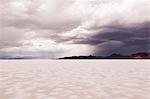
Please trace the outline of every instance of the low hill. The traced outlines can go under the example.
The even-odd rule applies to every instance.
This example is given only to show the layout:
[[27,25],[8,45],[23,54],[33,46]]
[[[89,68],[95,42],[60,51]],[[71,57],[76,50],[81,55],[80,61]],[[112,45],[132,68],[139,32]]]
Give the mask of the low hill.
[[115,53],[108,56],[95,56],[91,55],[87,56],[74,56],[68,57],[58,58],[61,59],[150,59],[150,52],[144,52],[140,53],[135,53],[130,55],[126,55],[118,54]]

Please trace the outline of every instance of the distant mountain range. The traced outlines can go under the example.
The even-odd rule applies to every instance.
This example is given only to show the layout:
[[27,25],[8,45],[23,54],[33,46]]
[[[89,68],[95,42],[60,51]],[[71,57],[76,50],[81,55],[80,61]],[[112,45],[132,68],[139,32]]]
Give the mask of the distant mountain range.
[[49,54],[51,52],[41,52],[43,51],[39,52],[40,51],[36,52],[1,52],[0,55],[0,59],[52,59],[53,55]]
[[74,56],[68,57],[58,58],[61,59],[150,59],[150,52],[143,52],[141,53],[137,53],[129,55],[115,54],[115,53],[108,56],[95,56],[91,55],[87,56]]
[[87,56],[74,56],[68,57],[56,58],[52,58],[52,56],[47,53],[42,53],[43,52],[39,53],[28,53],[24,54],[12,53],[0,53],[0,59],[150,59],[150,52],[134,53],[136,54],[127,55],[117,54],[115,53],[108,56],[95,56],[91,55]]

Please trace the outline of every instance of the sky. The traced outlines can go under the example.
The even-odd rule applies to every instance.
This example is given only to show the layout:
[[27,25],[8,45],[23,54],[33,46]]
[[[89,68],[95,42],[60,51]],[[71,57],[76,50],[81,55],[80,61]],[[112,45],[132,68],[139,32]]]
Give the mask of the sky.
[[149,51],[150,42],[149,44],[150,34],[150,7],[147,5],[150,5],[149,0],[0,0],[0,55],[1,57],[6,54],[10,56],[17,56],[26,55],[39,57],[43,55],[44,56],[54,58],[59,57],[79,55],[108,55],[113,53],[128,54],[139,52]]

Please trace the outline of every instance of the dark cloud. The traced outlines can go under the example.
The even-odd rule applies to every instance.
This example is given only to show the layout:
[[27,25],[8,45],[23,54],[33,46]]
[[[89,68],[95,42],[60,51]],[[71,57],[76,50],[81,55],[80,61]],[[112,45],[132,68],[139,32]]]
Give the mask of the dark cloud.
[[[149,33],[150,23],[148,4],[149,0],[61,0],[63,1],[57,0],[0,0],[0,20],[0,51],[34,51],[47,51],[56,54],[60,52],[58,56],[62,54],[66,56],[71,55],[90,54],[94,54],[98,55],[116,53],[123,53],[125,54],[142,51],[149,51]],[[76,49],[80,47],[80,51]]]
[[124,43],[120,41],[116,41],[110,40],[111,41],[104,42],[97,45],[95,50],[94,50],[92,54],[97,55],[109,55],[113,53],[118,53],[118,49],[123,47],[125,44]]
[[[150,50],[150,37],[149,39],[150,35],[149,28],[148,26],[144,27],[141,27],[138,29],[131,28],[133,29],[129,30],[131,29],[127,29],[127,33],[126,31],[119,31],[107,32],[98,34],[92,37],[92,38],[107,39],[109,40],[107,42],[111,40],[113,40],[123,42],[123,45],[121,46],[116,47],[118,48],[113,48],[113,45],[112,47],[110,46],[105,46],[108,50],[101,51],[101,50],[96,52],[96,54],[106,54],[117,53],[130,54],[128,53],[142,52],[146,51],[146,52]],[[97,48],[100,49],[99,45]],[[129,31],[131,32],[128,32]]]

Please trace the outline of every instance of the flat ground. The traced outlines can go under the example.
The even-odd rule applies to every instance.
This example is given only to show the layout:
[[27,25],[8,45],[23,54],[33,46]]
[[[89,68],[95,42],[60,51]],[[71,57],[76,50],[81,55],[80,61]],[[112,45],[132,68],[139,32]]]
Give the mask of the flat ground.
[[133,61],[125,60],[20,60],[16,61],[12,60],[1,60],[0,63],[0,99],[150,99],[150,60],[131,60]]

